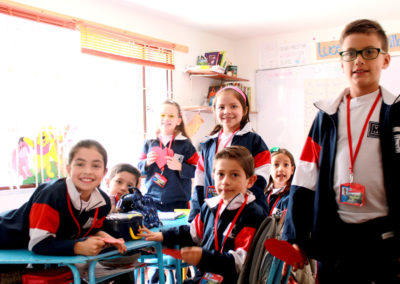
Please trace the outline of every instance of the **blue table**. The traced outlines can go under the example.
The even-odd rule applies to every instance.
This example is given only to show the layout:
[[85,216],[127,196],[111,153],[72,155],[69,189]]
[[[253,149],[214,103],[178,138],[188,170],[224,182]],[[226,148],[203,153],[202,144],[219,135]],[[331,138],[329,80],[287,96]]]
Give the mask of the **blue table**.
[[[9,250],[0,250],[0,264],[52,264],[65,265],[69,267],[73,274],[75,284],[81,284],[80,277],[76,264],[82,264],[89,263],[89,270],[88,272],[89,284],[93,284],[96,283],[95,274],[95,266],[98,261],[101,260],[118,257],[119,253],[116,249],[105,252],[95,256],[85,256],[81,255],[73,256],[53,256],[36,254],[26,249],[11,249]],[[160,271],[164,269],[163,261],[162,244],[158,242],[141,240],[135,240],[126,242],[127,249],[130,251],[142,248],[151,247],[155,247],[158,261],[158,267]],[[168,228],[186,224],[187,220],[185,217],[170,221],[163,221],[163,226],[160,228],[153,228],[152,230],[157,231],[162,228]],[[164,275],[160,273],[160,283],[163,284],[165,283]]]

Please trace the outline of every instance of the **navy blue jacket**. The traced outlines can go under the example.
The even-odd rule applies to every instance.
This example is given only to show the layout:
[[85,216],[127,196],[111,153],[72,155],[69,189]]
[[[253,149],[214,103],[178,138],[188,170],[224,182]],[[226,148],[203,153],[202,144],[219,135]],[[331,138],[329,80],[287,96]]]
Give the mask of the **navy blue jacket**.
[[[256,201],[267,213],[268,209],[264,195],[264,191],[270,174],[271,158],[270,153],[266,144],[260,135],[252,131],[250,123],[247,123],[243,128],[236,133],[232,139],[231,145],[238,145],[246,147],[253,156],[255,163],[255,174],[257,175],[257,179],[251,190],[256,197]],[[197,167],[195,177],[195,186],[191,202],[192,202],[192,206],[189,218],[191,222],[199,212],[201,207],[203,204],[205,199],[216,195],[210,194],[210,186],[214,186],[214,182],[212,178],[212,174],[213,162],[216,151],[218,138],[218,134],[215,134],[202,144],[201,153]]]
[[[152,147],[160,147],[160,139],[156,139],[146,140],[142,153],[138,167],[142,174],[146,176],[145,183],[147,190],[146,195],[152,197],[155,202],[160,203],[186,202],[190,200],[192,181],[198,159],[198,155],[190,140],[180,134],[175,137],[172,143],[171,149],[174,151],[174,155],[179,159],[182,164],[182,171],[170,170],[166,164],[162,175],[167,178],[167,182],[163,188],[152,181],[152,178],[155,173],[161,173],[161,170],[155,162],[146,169],[146,164],[147,154],[152,151]],[[170,142],[164,147],[169,147]]]
[[[349,92],[345,92],[334,101],[327,104],[326,111],[320,110],[315,119],[304,147],[295,174],[291,189],[288,210],[284,229],[283,238],[289,242],[298,244],[311,257],[319,259],[331,248],[332,242],[336,242],[337,230],[340,223],[340,218],[337,212],[338,208],[333,187],[337,135],[338,117],[337,109],[344,94]],[[400,96],[396,98],[381,87],[383,101],[380,112],[379,126],[384,179],[389,211],[388,217],[398,239],[400,235],[400,208],[399,204],[400,196]]]
[[[34,192],[28,201],[19,208],[11,211],[4,215],[0,216],[0,248],[28,248],[36,253],[50,255],[74,255],[74,244],[87,234],[92,235],[99,231],[107,214],[109,213],[111,208],[110,201],[106,193],[100,190],[96,189],[92,194],[88,208],[81,210],[76,209],[74,204],[80,204],[80,196],[76,189],[67,188],[67,183],[65,178],[42,184],[34,191]],[[95,212],[98,207],[97,219],[94,219]],[[79,223],[79,228],[75,221],[75,220]],[[68,204],[72,205],[70,210]]]
[[209,272],[221,275],[225,278],[222,283],[237,283],[237,279],[247,255],[247,253],[256,231],[263,221],[265,217],[263,210],[255,201],[255,196],[249,191],[247,191],[248,199],[246,205],[237,220],[235,225],[225,243],[221,252],[222,242],[232,221],[246,198],[241,194],[237,195],[227,206],[222,212],[218,220],[217,229],[219,251],[215,247],[214,227],[215,217],[221,197],[217,196],[206,200],[202,207],[200,212],[190,225],[186,225],[163,231],[163,244],[170,247],[178,244],[182,247],[191,246],[202,246],[202,256],[200,262],[196,267],[199,269],[195,277],[195,284],[199,281],[205,272]]

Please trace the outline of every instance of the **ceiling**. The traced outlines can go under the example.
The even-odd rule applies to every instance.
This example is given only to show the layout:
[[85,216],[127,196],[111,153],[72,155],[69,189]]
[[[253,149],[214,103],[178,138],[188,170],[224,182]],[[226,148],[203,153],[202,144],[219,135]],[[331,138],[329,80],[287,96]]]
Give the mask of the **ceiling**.
[[341,27],[353,20],[361,18],[368,18],[380,21],[385,20],[394,20],[400,18],[400,0],[304,0],[239,0],[204,0],[200,1],[186,0],[118,0],[127,6],[144,13],[148,13],[166,20],[196,28],[200,30],[231,39],[242,39],[252,37],[273,35],[281,33],[288,33],[316,29]]

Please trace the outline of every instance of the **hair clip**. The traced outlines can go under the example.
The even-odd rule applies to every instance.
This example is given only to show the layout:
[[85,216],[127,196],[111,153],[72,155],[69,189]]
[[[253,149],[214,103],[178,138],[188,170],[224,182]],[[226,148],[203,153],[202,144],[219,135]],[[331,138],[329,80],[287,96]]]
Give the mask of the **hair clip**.
[[271,148],[270,149],[270,153],[278,152],[280,149],[281,148],[276,146]]

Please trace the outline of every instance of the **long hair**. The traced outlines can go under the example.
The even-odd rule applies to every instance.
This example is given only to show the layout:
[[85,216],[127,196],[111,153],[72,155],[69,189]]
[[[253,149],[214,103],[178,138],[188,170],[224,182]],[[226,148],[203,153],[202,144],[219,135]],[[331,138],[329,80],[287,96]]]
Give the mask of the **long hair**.
[[[216,113],[216,103],[218,99],[218,97],[224,94],[228,93],[232,93],[235,97],[240,103],[242,107],[243,111],[243,116],[240,122],[240,129],[241,129],[250,121],[249,114],[249,107],[248,100],[247,96],[246,99],[237,91],[233,89],[228,87],[224,88],[217,92],[213,101],[213,105],[212,105],[214,113]],[[222,129],[222,125],[219,124],[218,123],[210,133],[210,135],[212,135],[218,132]]]
[[[270,149],[271,155],[271,161],[273,157],[279,154],[281,154],[285,155],[289,158],[291,163],[294,168],[294,170],[295,172],[296,166],[295,161],[293,156],[288,150],[284,148],[275,147]],[[290,187],[294,176],[294,172],[293,172],[292,176],[289,179],[283,192],[284,193],[285,193],[290,190]],[[273,182],[273,179],[271,174],[269,180],[269,181],[267,186],[265,190],[267,191],[270,186]]]
[[[176,127],[174,131],[175,135],[181,132],[183,136],[184,136],[190,140],[190,138],[187,133],[186,131],[184,122],[181,109],[179,104],[176,102],[172,100],[166,100],[160,104],[163,105],[171,105],[177,107],[178,117],[181,118],[181,123],[178,125]],[[156,133],[156,135],[159,135],[161,129],[157,128]]]

